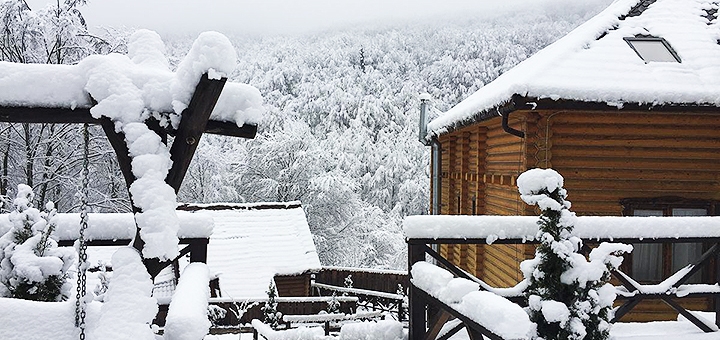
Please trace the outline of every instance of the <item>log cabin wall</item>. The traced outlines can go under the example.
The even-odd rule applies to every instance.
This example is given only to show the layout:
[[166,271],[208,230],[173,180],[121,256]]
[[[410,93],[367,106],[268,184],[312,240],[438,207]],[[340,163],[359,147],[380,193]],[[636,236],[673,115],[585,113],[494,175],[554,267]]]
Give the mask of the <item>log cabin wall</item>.
[[[442,183],[441,214],[455,214],[470,215],[475,214],[512,215],[523,214],[526,209],[519,197],[515,181],[518,175],[525,170],[526,146],[524,140],[504,132],[500,125],[500,117],[489,121],[467,127],[442,136],[439,140],[442,146]],[[494,246],[472,245],[440,245],[441,254],[464,269],[497,286],[512,286],[522,279],[519,269],[519,262],[526,258],[527,245],[498,245]],[[523,116],[519,115],[511,121],[511,125],[518,129],[525,128],[527,119]]]
[[622,215],[622,207],[619,202],[622,198],[674,196],[686,198],[713,200],[720,199],[720,169],[717,165],[720,160],[720,119],[717,115],[684,113],[599,112],[562,111],[553,113],[543,112],[539,125],[549,125],[550,136],[548,136],[549,151],[543,160],[538,160],[538,166],[551,167],[564,176],[573,210],[579,215]]
[[[535,140],[544,140],[545,150],[535,161],[534,167],[551,167],[564,176],[569,199],[572,203],[572,210],[579,215],[622,215],[622,207],[618,201],[624,198],[675,196],[692,199],[716,200],[720,199],[720,169],[717,165],[720,158],[720,120],[718,115],[693,113],[625,112],[620,111],[608,112],[557,111],[540,113],[536,131],[541,132],[546,131],[548,135],[536,134]],[[678,314],[660,301],[643,301],[633,312],[625,316],[621,321],[673,320]],[[706,310],[710,307],[708,299],[696,298],[681,302],[686,308],[694,310]]]

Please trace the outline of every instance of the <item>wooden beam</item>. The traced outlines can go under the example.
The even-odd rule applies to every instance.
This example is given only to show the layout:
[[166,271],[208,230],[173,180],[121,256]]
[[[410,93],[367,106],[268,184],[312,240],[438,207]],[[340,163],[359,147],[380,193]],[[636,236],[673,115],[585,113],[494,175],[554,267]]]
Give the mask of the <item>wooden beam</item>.
[[173,162],[172,166],[165,181],[174,189],[177,194],[181,185],[208,121],[211,114],[226,82],[227,78],[223,78],[219,80],[209,79],[206,73],[204,74],[197,86],[188,107],[183,111],[180,123],[177,130],[175,138],[170,150],[171,158]]
[[239,137],[250,139],[254,139],[256,135],[257,131],[257,125],[253,125],[245,124],[239,127],[234,123],[230,122],[225,122],[209,120],[205,129],[205,133],[215,134],[220,135],[228,136]]
[[[53,124],[76,123],[85,123],[97,125],[101,125],[104,118],[96,119],[92,117],[88,108],[78,108],[74,109],[64,108],[43,108],[21,107],[6,107],[0,106],[0,122],[15,123],[48,123]],[[206,128],[206,133],[251,139],[255,137],[257,132],[257,125],[248,124],[238,127],[235,123],[222,121],[208,120]],[[175,131],[167,128],[166,132],[170,135],[175,135]]]
[[19,123],[79,123],[100,124],[99,120],[92,117],[89,108],[82,108],[74,109],[64,108],[41,108],[19,107],[4,107],[0,106],[0,122]]
[[114,124],[109,118],[103,118],[99,121],[103,129],[110,144],[114,150],[120,167],[121,172],[125,180],[127,189],[129,189],[131,184],[134,182],[135,178],[131,170],[131,160],[126,142],[124,133],[120,132],[116,132]]

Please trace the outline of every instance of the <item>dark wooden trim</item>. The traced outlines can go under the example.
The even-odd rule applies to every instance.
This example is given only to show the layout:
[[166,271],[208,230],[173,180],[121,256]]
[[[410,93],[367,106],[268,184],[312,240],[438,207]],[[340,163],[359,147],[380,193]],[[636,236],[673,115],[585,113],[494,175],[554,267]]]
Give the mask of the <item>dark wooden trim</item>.
[[258,126],[250,124],[245,124],[239,127],[233,122],[226,122],[210,120],[206,124],[205,133],[207,133],[227,136],[240,137],[250,139],[254,139],[257,133]]
[[171,160],[173,162],[165,181],[174,189],[176,193],[178,192],[201,138],[211,114],[226,82],[228,78],[214,79],[209,79],[208,75],[204,74],[197,85],[194,93],[188,107],[184,110],[172,145],[170,149]]
[[122,173],[126,183],[126,187],[129,189],[130,185],[134,182],[135,178],[131,170],[131,159],[129,155],[129,151],[126,143],[124,133],[120,132],[116,132],[114,123],[108,118],[105,117],[99,120],[101,126],[110,144],[114,150]]
[[[132,240],[128,239],[118,239],[106,240],[97,239],[93,240],[86,240],[86,244],[89,246],[125,246],[129,245]],[[196,242],[200,243],[202,242],[209,243],[208,239],[204,238],[181,238],[179,244],[190,244]],[[58,241],[58,246],[65,247],[69,247],[73,246],[76,240],[67,240],[63,239]]]
[[0,106],[0,122],[17,123],[79,123],[100,124],[99,120],[92,117],[89,108],[81,108],[71,109],[67,108],[17,107],[6,107]]
[[[425,334],[427,321],[426,310],[427,305],[424,300],[420,292],[420,289],[411,284],[408,289],[409,300],[408,304],[409,324],[409,339],[421,339],[424,334]],[[408,267],[409,271],[415,263],[425,260],[425,244],[408,244]]]
[[659,296],[662,300],[664,302],[676,311],[682,315],[690,321],[696,326],[702,330],[707,333],[714,332],[714,330],[707,325],[701,321],[694,315],[681,306],[670,297],[666,295]]
[[441,309],[432,319],[429,324],[430,326],[425,335],[423,340],[435,340],[445,323],[450,320],[452,316],[447,312]]
[[462,323],[460,323],[451,329],[446,333],[437,339],[438,340],[447,340],[449,339],[458,332],[464,328],[465,328],[465,325]]
[[[89,108],[78,108],[74,109],[66,108],[19,107],[12,107],[0,106],[0,122],[15,123],[48,123],[53,124],[76,123],[85,123],[97,125],[102,125],[103,118],[99,119],[92,117]],[[257,133],[257,125],[249,124],[245,124],[239,128],[234,122],[229,122],[209,120],[205,129],[205,133],[253,139]],[[169,129],[164,129],[167,134],[171,135],[175,135],[176,131]]]

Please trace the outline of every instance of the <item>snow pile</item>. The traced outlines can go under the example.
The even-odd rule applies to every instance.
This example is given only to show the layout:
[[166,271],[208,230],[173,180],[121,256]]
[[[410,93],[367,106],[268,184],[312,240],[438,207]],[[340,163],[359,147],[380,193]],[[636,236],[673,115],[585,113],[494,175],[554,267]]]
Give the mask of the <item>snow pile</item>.
[[255,319],[251,322],[254,329],[263,337],[268,340],[315,340],[324,339],[324,330],[320,327],[302,327],[294,329],[278,331],[272,329],[269,325],[265,324],[259,320]]
[[461,278],[454,278],[450,272],[426,262],[418,262],[411,267],[412,284],[445,303],[494,333],[508,339],[525,339],[533,327],[527,314],[522,308],[506,299],[490,292],[478,291],[479,287],[477,283]]
[[[3,340],[29,340],[42,339],[65,340],[79,340],[78,330],[75,326],[75,301],[53,302],[41,302],[7,298],[0,298],[0,321],[0,333]],[[100,302],[91,302],[87,307],[86,324],[88,328],[94,328],[100,311]]]
[[381,320],[376,322],[370,321],[346,324],[341,327],[339,340],[403,340],[407,339],[407,335],[400,322],[392,320]]
[[150,327],[151,323],[158,311],[157,302],[151,295],[153,283],[142,262],[140,255],[134,248],[124,247],[117,250],[112,258],[113,270],[113,275],[101,309],[101,315],[96,328],[92,334],[94,339],[112,340],[114,339],[155,340],[154,334]]
[[[493,109],[508,103],[515,94],[528,98],[573,100],[606,103],[621,107],[625,103],[634,103],[658,105],[667,104],[705,104],[720,105],[720,57],[720,47],[717,43],[717,24],[708,25],[704,10],[708,5],[708,0],[668,0],[655,2],[640,15],[622,19],[639,0],[618,0],[596,16],[562,38],[503,74],[439,117],[428,124],[428,134],[442,134],[462,124],[473,121],[482,113],[493,116]],[[680,56],[682,62],[656,62],[644,63],[622,38],[637,35],[650,35],[664,38]]]
[[165,328],[164,338],[170,340],[201,340],[208,332],[211,325],[208,319],[208,300],[210,296],[209,284],[210,276],[210,272],[206,264],[200,263],[190,263],[183,271],[169,307]]

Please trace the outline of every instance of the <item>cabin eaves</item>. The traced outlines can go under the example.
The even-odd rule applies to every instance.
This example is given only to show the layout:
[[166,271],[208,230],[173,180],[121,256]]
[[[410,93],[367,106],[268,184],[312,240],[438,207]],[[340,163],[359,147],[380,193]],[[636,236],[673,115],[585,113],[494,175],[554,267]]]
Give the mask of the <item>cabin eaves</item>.
[[[720,26],[717,19],[717,1],[699,0],[619,0],[587,22],[494,80],[448,111],[428,124],[428,135],[438,136],[475,122],[489,119],[512,111],[562,107],[611,110],[625,109],[658,110],[717,110],[720,105]],[[634,36],[651,36],[665,39],[681,58],[682,63],[643,62],[622,38]]]

